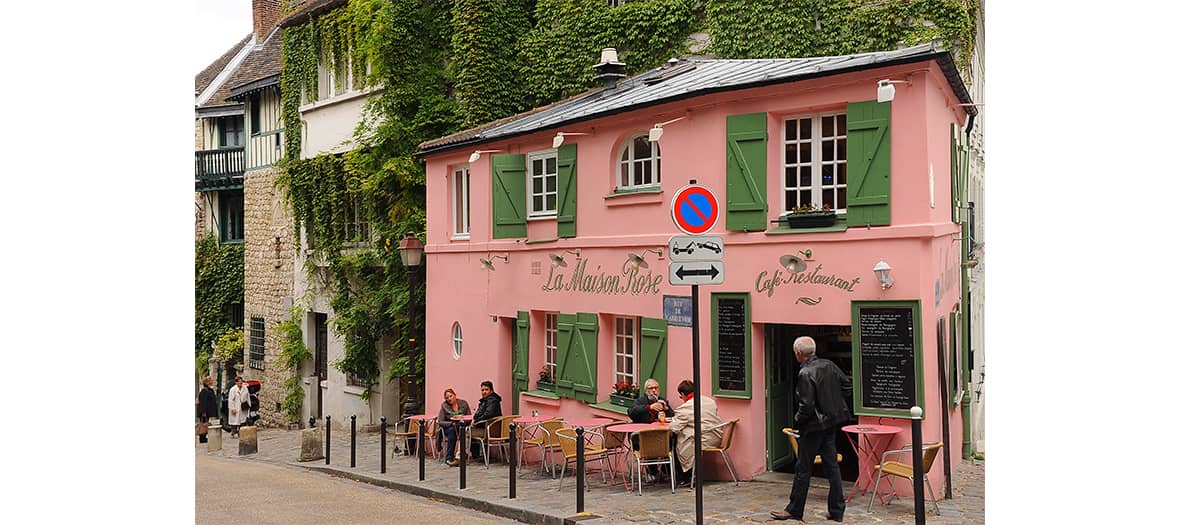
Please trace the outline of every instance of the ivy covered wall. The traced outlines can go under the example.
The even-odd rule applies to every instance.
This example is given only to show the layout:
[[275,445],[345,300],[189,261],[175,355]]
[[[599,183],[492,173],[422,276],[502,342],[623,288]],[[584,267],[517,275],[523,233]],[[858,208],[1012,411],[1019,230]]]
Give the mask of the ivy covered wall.
[[198,363],[207,363],[214,342],[224,334],[234,329],[231,317],[231,305],[243,303],[244,283],[244,245],[240,243],[234,244],[220,244],[216,233],[211,231],[196,241],[195,250],[195,351]]
[[[297,225],[304,226],[328,264],[328,277],[321,285],[331,291],[335,330],[345,338],[345,358],[333,364],[342,371],[377,380],[377,342],[383,335],[397,336],[395,347],[403,347],[407,330],[408,279],[395,248],[405,232],[417,232],[424,240],[425,214],[424,163],[413,156],[419,143],[564,98],[594,87],[593,68],[603,47],[615,47],[631,75],[687,53],[687,40],[693,33],[708,33],[712,44],[701,52],[721,58],[807,57],[885,50],[938,38],[963,68],[970,62],[977,0],[755,0],[733,1],[673,0],[630,0],[612,8],[605,0],[353,0],[346,5],[311,17],[306,23],[283,29],[282,92],[287,154],[278,183],[286,186]],[[319,61],[336,69],[339,77],[347,68],[366,85],[378,87],[369,98],[365,121],[357,124],[356,148],[346,154],[300,159],[299,104],[319,99],[316,78]],[[369,222],[372,240],[355,238],[347,211],[357,205]],[[410,365],[401,357],[386,374],[388,381],[400,377]],[[423,334],[424,306],[420,301],[414,333]],[[355,251],[359,240],[371,249]],[[424,286],[419,279],[417,293],[423,298]],[[415,369],[422,371],[421,351]]]

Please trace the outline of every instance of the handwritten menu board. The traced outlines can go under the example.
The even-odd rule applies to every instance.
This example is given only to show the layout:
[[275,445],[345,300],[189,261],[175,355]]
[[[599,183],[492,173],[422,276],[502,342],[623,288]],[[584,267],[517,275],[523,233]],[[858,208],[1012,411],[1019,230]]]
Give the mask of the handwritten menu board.
[[910,408],[922,404],[921,354],[919,345],[920,317],[917,301],[867,301],[853,303],[853,349],[855,414],[908,417]]
[[748,294],[713,294],[714,311],[715,315],[714,338],[715,375],[714,384],[715,395],[723,397],[750,397],[749,338]]

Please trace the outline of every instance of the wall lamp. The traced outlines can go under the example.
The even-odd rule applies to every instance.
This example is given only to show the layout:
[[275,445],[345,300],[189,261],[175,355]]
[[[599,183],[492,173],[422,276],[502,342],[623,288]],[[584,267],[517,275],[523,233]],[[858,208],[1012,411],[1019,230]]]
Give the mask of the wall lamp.
[[561,146],[564,142],[564,137],[569,136],[581,136],[590,135],[590,133],[576,132],[557,132],[552,142],[552,147],[557,148]]
[[479,160],[481,154],[486,153],[501,152],[504,150],[492,149],[490,150],[476,150],[470,155],[468,159],[469,163],[473,163]]
[[893,280],[890,275],[891,267],[882,259],[874,266],[873,270],[882,286],[882,290],[890,288],[893,284]]
[[[562,254],[548,254],[551,261],[551,265],[556,268],[557,267],[566,267],[567,264]],[[571,253],[575,255],[575,257],[580,258],[580,248],[576,248],[572,250],[565,250],[565,253]]]
[[805,261],[797,256],[792,254],[788,254],[780,257],[779,261],[781,266],[783,266],[788,272],[793,274],[802,272],[808,267]]
[[640,254],[628,253],[626,266],[638,271],[639,268],[648,268],[649,266],[644,257],[645,254],[649,253],[656,253],[658,257],[663,257],[663,248],[658,248],[656,249],[646,249]]
[[493,262],[496,258],[503,259],[507,264],[508,260],[508,255],[495,255],[488,258],[480,258],[481,269],[491,271],[495,271],[495,268]]
[[649,142],[658,142],[663,134],[663,126],[669,124],[688,118],[688,114],[665,122],[657,123],[649,130],[648,137]]
[[883,79],[878,81],[877,96],[877,102],[880,103],[892,101],[894,99],[895,89],[892,85],[902,83],[907,84],[911,84],[912,82],[908,80],[897,80]]

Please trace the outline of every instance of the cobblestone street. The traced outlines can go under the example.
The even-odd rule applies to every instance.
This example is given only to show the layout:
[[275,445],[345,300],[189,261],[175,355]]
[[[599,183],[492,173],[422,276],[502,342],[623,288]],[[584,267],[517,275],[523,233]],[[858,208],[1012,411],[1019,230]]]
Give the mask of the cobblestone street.
[[[272,463],[295,465],[314,471],[346,477],[529,523],[561,523],[576,516],[576,482],[569,472],[560,492],[557,481],[534,465],[518,470],[517,499],[508,499],[508,467],[495,462],[486,470],[482,463],[467,466],[467,489],[458,490],[459,470],[427,457],[425,481],[417,481],[417,458],[392,455],[395,440],[388,439],[387,474],[380,474],[380,434],[357,432],[356,467],[350,469],[350,443],[348,430],[332,430],[330,465],[321,460],[302,463],[297,461],[300,451],[300,431],[259,429],[257,454],[238,456],[238,441],[224,432],[223,451],[208,453],[204,444],[197,444],[196,453]],[[666,484],[645,485],[644,495],[627,491],[623,485],[603,486],[600,474],[592,471],[586,478],[585,510],[594,516],[577,518],[583,524],[647,524],[694,523],[694,490],[679,487],[674,495]],[[784,508],[790,488],[790,475],[771,473],[736,487],[730,481],[707,481],[704,486],[705,523],[748,523],[774,522],[768,512]],[[941,515],[936,515],[928,501],[927,522],[931,525],[980,524],[984,522],[984,465],[965,461],[955,469],[952,500],[938,500]],[[856,496],[848,503],[844,523],[897,524],[914,523],[912,498],[899,497],[886,506],[876,505],[868,512],[868,496]],[[805,517],[806,522],[826,522],[827,479],[813,477]],[[845,482],[846,492],[852,484]]]

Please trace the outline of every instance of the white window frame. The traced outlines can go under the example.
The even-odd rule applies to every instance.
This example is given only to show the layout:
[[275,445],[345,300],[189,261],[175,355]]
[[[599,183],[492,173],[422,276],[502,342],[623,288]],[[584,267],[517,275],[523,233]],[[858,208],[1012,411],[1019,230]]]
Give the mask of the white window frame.
[[[804,202],[803,195],[808,193],[809,202],[820,208],[824,206],[823,193],[824,189],[832,189],[831,209],[841,215],[847,211],[847,120],[846,113],[837,111],[814,114],[790,116],[782,120],[779,145],[782,155],[780,167],[780,198],[781,215],[792,211],[793,206],[789,205],[788,195],[796,191],[801,196],[795,203],[800,204]],[[786,149],[788,145],[787,132],[790,121],[811,119],[811,132],[810,139],[796,139],[790,142],[794,144],[810,143],[811,162],[802,162],[801,155],[794,164],[788,163]],[[806,167],[810,169],[811,181],[809,189],[800,185],[787,187],[788,170],[796,167],[801,168]],[[829,137],[822,137],[822,122],[825,117],[833,117],[833,135]],[[823,160],[823,142],[830,138],[833,142],[833,160]],[[824,165],[832,165],[833,183],[827,186],[823,182],[823,169]],[[839,116],[845,116],[845,134],[839,135]],[[839,207],[839,191],[842,187],[845,192],[845,207]],[[840,185],[838,175],[842,165],[845,173],[845,182]],[[844,144],[845,158],[839,159],[839,145],[842,140]],[[801,182],[801,175],[797,174],[796,183]]]
[[637,333],[639,323],[637,318],[620,316],[615,318],[614,357],[613,364],[614,372],[612,385],[624,381],[632,385],[636,384],[639,353]]
[[[560,195],[560,189],[558,185],[558,157],[556,148],[529,153],[527,157],[527,182],[528,218],[552,218],[557,216],[557,202]],[[542,189],[544,189],[544,178],[553,176],[553,191],[543,191],[542,196],[553,195],[553,209],[535,210],[534,205],[534,179],[542,177]],[[534,173],[534,160],[541,160],[543,166],[549,158],[553,158],[553,173],[544,172],[539,174]]]
[[457,321],[455,321],[452,326],[451,334],[452,338],[452,355],[455,360],[459,360],[462,353],[462,347],[463,341],[461,324]]
[[461,165],[452,170],[451,190],[452,218],[452,239],[459,240],[465,240],[470,238],[470,177],[469,166]]
[[[658,142],[650,142],[652,156],[644,159],[634,159],[634,145],[636,141],[647,138],[646,132],[632,135],[620,149],[616,161],[616,190],[632,190],[654,188],[659,188],[661,184],[661,153]],[[646,165],[650,168],[652,181],[648,183],[635,184],[636,167]],[[624,165],[627,169],[629,182],[624,179]],[[624,160],[625,155],[631,158]]]
[[[325,100],[352,94],[360,91],[355,86],[351,61],[351,57],[345,57],[346,64],[344,73],[346,77],[338,89],[336,81],[336,72],[334,67],[324,61],[322,56],[318,65],[319,71],[319,78],[325,79],[326,83],[320,85],[321,100]],[[366,63],[365,70],[367,74],[371,72],[371,63]]]
[[551,378],[556,378],[557,344],[558,335],[557,322],[557,313],[553,312],[545,312],[544,341],[544,368],[549,371]]

